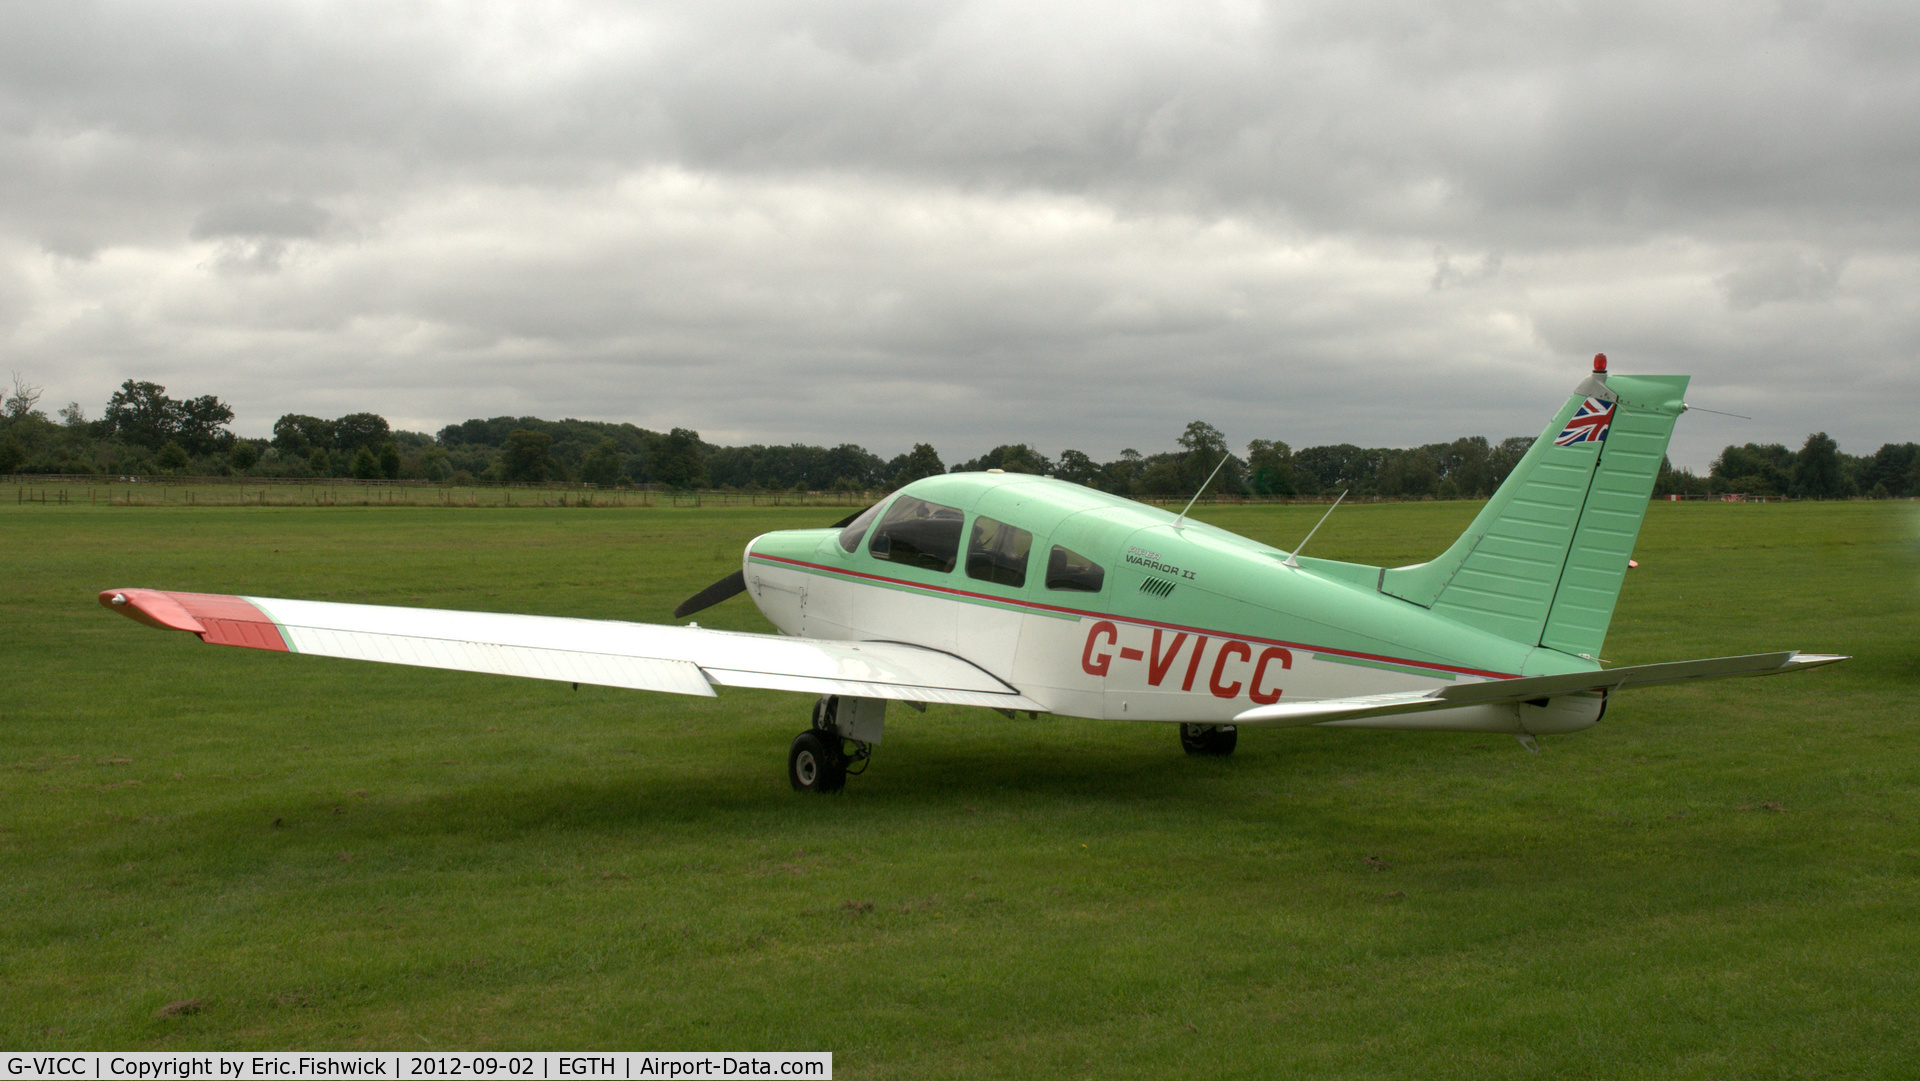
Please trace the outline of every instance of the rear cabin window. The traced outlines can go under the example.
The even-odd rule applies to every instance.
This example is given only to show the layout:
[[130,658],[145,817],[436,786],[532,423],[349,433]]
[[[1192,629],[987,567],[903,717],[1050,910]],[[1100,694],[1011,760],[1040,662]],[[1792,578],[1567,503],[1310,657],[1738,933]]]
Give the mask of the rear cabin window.
[[850,553],[857,551],[861,540],[867,530],[879,513],[882,506],[877,503],[857,515],[839,533],[838,540],[843,549]]
[[869,544],[869,552],[876,558],[939,572],[950,572],[955,565],[960,545],[964,516],[959,509],[903,496],[892,504],[876,529]]
[[976,517],[971,533],[966,562],[967,576],[973,579],[1014,587],[1023,587],[1033,538],[1031,532],[985,517]]
[[1054,546],[1050,552],[1045,583],[1047,589],[1086,592],[1098,592],[1102,589],[1104,580],[1104,569],[1090,559],[1060,546]]

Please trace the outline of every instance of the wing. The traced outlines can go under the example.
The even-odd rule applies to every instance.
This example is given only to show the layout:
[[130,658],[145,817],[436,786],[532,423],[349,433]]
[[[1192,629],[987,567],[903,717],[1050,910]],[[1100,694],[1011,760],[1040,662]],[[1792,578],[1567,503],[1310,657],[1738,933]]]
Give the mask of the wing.
[[1411,692],[1284,703],[1254,708],[1235,716],[1235,724],[1254,726],[1290,726],[1409,713],[1471,705],[1528,700],[1589,691],[1609,692],[1618,688],[1693,680],[1791,672],[1850,659],[1844,656],[1786,652],[1662,663],[1583,672],[1458,684],[1425,692]]
[[715,685],[1037,711],[1045,708],[972,663],[954,655],[900,643],[832,641],[614,621],[126,589],[101,592],[100,603],[149,626],[190,632],[213,644],[713,697]]

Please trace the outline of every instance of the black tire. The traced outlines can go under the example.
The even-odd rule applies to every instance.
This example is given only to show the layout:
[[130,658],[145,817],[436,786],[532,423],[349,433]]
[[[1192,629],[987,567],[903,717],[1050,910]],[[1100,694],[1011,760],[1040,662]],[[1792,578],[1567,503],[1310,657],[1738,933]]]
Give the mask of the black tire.
[[1237,728],[1232,725],[1218,725],[1183,723],[1180,727],[1180,742],[1185,752],[1190,755],[1224,757],[1233,754],[1237,744]]
[[835,739],[811,730],[797,736],[790,746],[789,761],[789,779],[794,790],[802,792],[829,793],[843,790],[846,779],[846,764]]

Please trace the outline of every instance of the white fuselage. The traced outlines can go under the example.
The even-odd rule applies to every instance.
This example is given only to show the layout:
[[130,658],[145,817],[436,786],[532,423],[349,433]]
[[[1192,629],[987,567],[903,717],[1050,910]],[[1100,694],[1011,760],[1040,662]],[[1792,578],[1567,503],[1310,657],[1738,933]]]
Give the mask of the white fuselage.
[[[1227,629],[1174,625],[917,583],[814,561],[755,555],[752,543],[742,564],[749,594],[765,616],[785,635],[837,640],[903,642],[960,656],[1058,714],[1099,719],[1223,724],[1257,705],[1429,689],[1498,676],[1254,637]],[[1589,727],[1604,709],[1598,697],[1568,696],[1540,705],[1473,706],[1401,716],[1332,723],[1336,726],[1548,734]]]

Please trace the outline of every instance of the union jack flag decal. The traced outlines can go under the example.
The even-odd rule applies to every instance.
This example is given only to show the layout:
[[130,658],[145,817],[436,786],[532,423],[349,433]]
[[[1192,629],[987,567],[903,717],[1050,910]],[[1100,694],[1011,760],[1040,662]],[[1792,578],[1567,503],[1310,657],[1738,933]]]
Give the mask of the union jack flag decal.
[[1588,396],[1554,440],[1556,446],[1569,446],[1582,443],[1604,441],[1614,413],[1615,403]]

